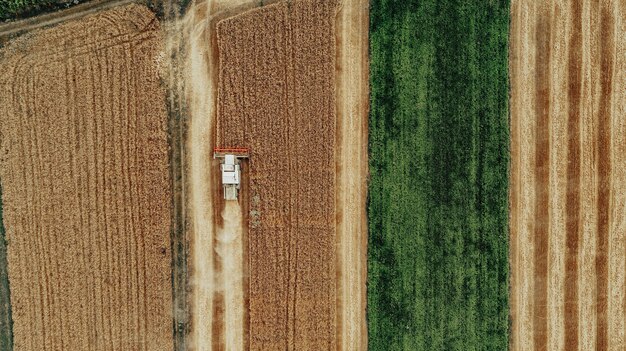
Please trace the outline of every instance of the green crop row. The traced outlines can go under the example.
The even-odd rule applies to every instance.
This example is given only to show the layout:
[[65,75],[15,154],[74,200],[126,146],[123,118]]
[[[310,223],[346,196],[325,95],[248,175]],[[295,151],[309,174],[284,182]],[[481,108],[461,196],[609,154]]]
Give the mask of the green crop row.
[[509,1],[465,0],[372,0],[370,7],[370,72],[371,102],[369,142],[371,180],[369,187],[368,310],[369,350],[506,350],[508,346],[508,175],[509,153],[508,104],[508,43]]

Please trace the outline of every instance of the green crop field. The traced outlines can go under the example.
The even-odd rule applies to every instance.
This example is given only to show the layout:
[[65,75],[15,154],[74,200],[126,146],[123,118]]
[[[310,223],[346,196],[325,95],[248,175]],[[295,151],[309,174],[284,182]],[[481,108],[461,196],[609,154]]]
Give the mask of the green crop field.
[[368,293],[369,350],[506,350],[508,346],[508,174],[509,152],[508,111],[508,43],[509,1],[373,0],[370,5],[371,114],[370,119],[370,149]]

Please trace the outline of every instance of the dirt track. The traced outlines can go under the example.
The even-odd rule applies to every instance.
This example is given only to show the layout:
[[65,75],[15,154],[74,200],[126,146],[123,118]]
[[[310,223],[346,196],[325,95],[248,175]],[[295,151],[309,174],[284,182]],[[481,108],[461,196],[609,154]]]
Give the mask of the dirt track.
[[512,160],[511,179],[511,312],[513,320],[511,345],[513,350],[626,350],[626,287],[625,283],[626,237],[626,65],[626,4],[622,1],[579,2],[554,1],[542,3],[521,0],[512,4],[511,45],[510,51]]
[[242,211],[238,203],[230,201],[224,205],[222,213],[222,225],[217,230],[215,251],[220,262],[220,272],[218,281],[223,298],[223,337],[225,350],[243,350],[245,346],[244,339],[245,334],[244,327],[245,310],[244,297],[244,286],[243,273],[244,269],[243,252],[243,222]]
[[172,350],[172,314],[170,237],[170,184],[168,167],[167,120],[164,91],[160,85],[156,64],[161,44],[159,24],[152,13],[144,6],[128,5],[30,34],[6,45],[0,53],[4,67],[0,76],[0,127],[2,158],[0,168],[3,191],[4,218],[8,242],[8,258],[16,350]]
[[168,46],[174,51],[182,37],[185,55],[172,64],[180,67],[180,77],[171,77],[170,81],[175,81],[178,94],[186,99],[184,103],[189,116],[186,128],[185,146],[183,151],[185,167],[183,174],[185,179],[184,194],[186,211],[187,233],[190,243],[190,305],[191,322],[188,349],[202,351],[223,348],[223,339],[220,331],[216,330],[214,320],[223,323],[223,315],[215,315],[215,299],[220,283],[217,278],[214,255],[216,222],[220,218],[215,215],[216,207],[212,200],[219,190],[220,185],[214,182],[212,163],[212,148],[215,143],[213,133],[215,127],[216,69],[213,64],[214,51],[211,41],[212,29],[210,25],[215,15],[242,4],[244,0],[209,0],[192,2],[185,16],[172,25],[168,35]]
[[215,287],[213,268],[213,208],[211,200],[212,185],[209,177],[212,138],[211,127],[214,123],[212,97],[214,95],[210,77],[213,74],[209,63],[210,49],[208,33],[207,2],[191,7],[181,26],[187,42],[187,55],[184,64],[186,70],[183,77],[186,87],[184,92],[189,105],[190,120],[184,154],[187,154],[185,176],[187,185],[186,198],[188,233],[191,249],[190,259],[191,323],[189,349],[199,351],[207,351],[212,349],[213,294]]
[[366,297],[367,264],[367,216],[366,212],[367,194],[368,152],[367,148],[369,101],[369,72],[368,49],[369,15],[368,2],[360,0],[343,0],[337,19],[337,134],[336,143],[337,151],[335,155],[337,178],[336,206],[337,212],[338,278],[337,339],[341,350],[367,350]]

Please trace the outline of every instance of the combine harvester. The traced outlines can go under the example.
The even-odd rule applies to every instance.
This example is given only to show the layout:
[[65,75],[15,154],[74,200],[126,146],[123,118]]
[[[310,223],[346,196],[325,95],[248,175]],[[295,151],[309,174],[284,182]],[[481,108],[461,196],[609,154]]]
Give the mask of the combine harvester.
[[214,150],[214,159],[219,158],[221,163],[220,165],[223,190],[223,195],[225,200],[237,200],[238,196],[238,190],[240,189],[241,169],[241,160],[249,157],[249,152],[248,148],[228,148],[216,147]]

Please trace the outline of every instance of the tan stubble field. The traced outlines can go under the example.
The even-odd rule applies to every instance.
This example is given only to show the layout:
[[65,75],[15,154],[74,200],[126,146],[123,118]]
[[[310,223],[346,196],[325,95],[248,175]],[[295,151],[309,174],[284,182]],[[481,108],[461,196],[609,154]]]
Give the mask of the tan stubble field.
[[564,1],[516,1],[512,3],[511,42],[510,46],[512,162],[511,169],[511,282],[512,350],[625,350],[626,288],[625,282],[626,238],[626,58],[626,4],[622,1],[603,0],[598,2]]

